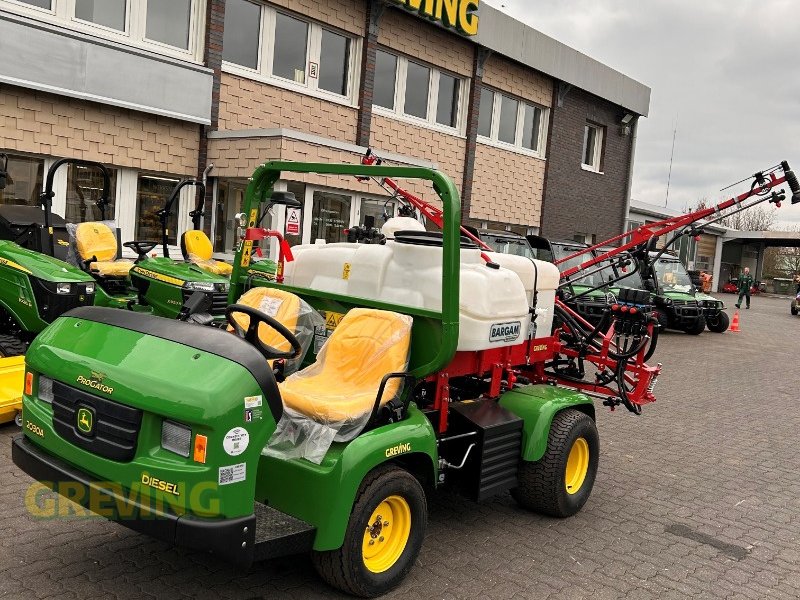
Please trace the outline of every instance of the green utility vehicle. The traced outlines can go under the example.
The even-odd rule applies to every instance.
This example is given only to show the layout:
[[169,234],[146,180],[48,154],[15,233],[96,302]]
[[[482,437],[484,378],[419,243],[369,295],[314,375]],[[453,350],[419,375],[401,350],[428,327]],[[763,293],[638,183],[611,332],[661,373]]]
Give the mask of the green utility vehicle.
[[[73,501],[133,529],[178,545],[212,551],[239,565],[287,554],[310,551],[317,571],[330,584],[353,595],[376,596],[397,585],[413,567],[425,538],[429,495],[448,487],[478,501],[509,490],[521,506],[558,518],[576,514],[589,498],[598,468],[599,441],[591,398],[573,389],[545,383],[554,379],[545,370],[570,341],[554,341],[549,324],[532,327],[553,313],[556,267],[540,261],[519,261],[537,288],[528,290],[515,272],[481,260],[478,248],[460,247],[460,200],[452,180],[436,171],[424,168],[270,162],[259,167],[250,180],[245,199],[248,230],[236,255],[227,314],[234,332],[125,311],[88,307],[64,314],[34,340],[27,357],[29,380],[23,399],[23,434],[13,439],[13,460],[22,470]],[[443,232],[405,231],[383,245],[332,244],[303,247],[288,265],[285,285],[247,275],[261,212],[282,172],[428,180],[443,203]],[[273,361],[304,357],[287,304],[301,300],[324,315],[326,327],[313,332],[327,343],[310,345],[301,370],[277,384]],[[482,322],[459,306],[492,306],[461,293],[461,282],[496,282],[507,312]],[[648,403],[659,369],[636,364],[625,384]],[[303,430],[315,432],[305,442],[321,455],[312,461],[274,443],[276,430],[302,437]],[[585,358],[609,366],[611,377],[634,366],[634,354],[621,355],[619,364],[599,351]],[[250,284],[271,294],[258,308],[234,303]],[[435,299],[426,305],[407,290],[429,294]],[[390,278],[400,282],[394,293],[386,286]],[[472,296],[489,291],[485,286],[469,289]],[[642,332],[634,343],[642,348],[648,338]],[[264,342],[268,331],[281,342]],[[250,319],[244,326],[234,315]]]

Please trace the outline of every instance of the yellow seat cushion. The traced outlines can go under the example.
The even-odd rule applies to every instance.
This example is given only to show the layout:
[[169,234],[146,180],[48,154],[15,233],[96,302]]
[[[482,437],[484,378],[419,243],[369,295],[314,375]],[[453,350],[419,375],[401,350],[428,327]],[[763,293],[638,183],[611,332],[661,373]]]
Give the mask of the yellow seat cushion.
[[95,272],[104,277],[124,277],[128,275],[130,270],[134,265],[134,261],[122,260],[118,260],[116,261],[95,261],[89,264],[89,269],[93,272]]
[[[263,287],[254,287],[241,296],[237,302],[256,309],[274,318],[292,332],[296,332],[301,306],[301,300],[297,295],[278,289]],[[280,334],[268,325],[262,322],[259,326],[258,335],[261,342],[279,351],[284,352],[291,350],[291,344]],[[234,313],[234,318],[239,325],[246,330],[250,323],[250,316],[240,313]],[[230,325],[227,330],[234,331]]]
[[97,261],[112,261],[116,258],[118,251],[117,241],[115,232],[107,225],[101,222],[88,222],[77,225],[75,236],[76,248],[80,257],[84,261],[89,260],[95,257]]
[[203,261],[211,260],[213,252],[213,246],[207,235],[202,230],[189,230],[182,235],[181,246],[182,251],[185,260],[190,260],[190,257],[194,256]]
[[[412,318],[398,313],[368,309],[353,309],[345,315],[329,339],[313,365],[292,375],[279,385],[284,405],[316,421],[325,423],[355,420],[370,412],[373,408],[382,378],[387,374],[406,371],[410,346]],[[384,404],[397,395],[401,381],[393,378],[386,385],[380,404]]]
[[181,248],[184,259],[192,262],[205,271],[214,274],[224,276],[230,276],[232,269],[232,265],[224,262],[212,259],[213,250],[213,246],[209,238],[203,231],[197,230],[189,230],[184,233],[181,238]]

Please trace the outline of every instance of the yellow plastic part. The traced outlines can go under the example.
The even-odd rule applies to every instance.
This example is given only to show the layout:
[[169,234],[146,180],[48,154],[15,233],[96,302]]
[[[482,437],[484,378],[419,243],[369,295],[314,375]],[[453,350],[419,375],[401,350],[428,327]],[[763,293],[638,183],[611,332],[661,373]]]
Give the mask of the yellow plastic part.
[[208,237],[203,231],[197,230],[189,230],[184,233],[182,237],[182,248],[185,258],[196,264],[203,270],[212,274],[224,276],[229,276],[232,272],[232,265],[224,262],[212,259],[213,247],[212,243]]
[[[301,305],[300,298],[294,294],[278,289],[263,287],[257,287],[251,289],[240,297],[237,303],[252,307],[274,318],[292,332],[296,331]],[[265,344],[282,352],[291,350],[291,345],[276,330],[261,322],[258,332],[259,339]],[[250,322],[250,316],[240,313],[234,313],[234,318],[238,324],[246,330]],[[234,331],[230,325],[227,330]]]
[[565,471],[565,484],[567,493],[571,495],[577,493],[581,488],[588,472],[590,452],[587,441],[581,436],[574,442],[569,454]]
[[[314,364],[303,370],[288,377],[280,386],[282,398],[285,405],[321,423],[339,422],[357,419],[372,410],[382,378],[389,373],[406,371],[411,337],[411,317],[392,312],[359,308],[348,312],[334,331]],[[385,404],[397,394],[401,381],[392,378],[386,385],[380,404]]]
[[367,569],[374,573],[382,573],[391,568],[397,561],[404,551],[410,536],[411,526],[411,510],[406,500],[400,496],[394,495],[388,497],[379,504],[373,512],[366,526],[362,544],[362,554],[364,563]]
[[75,238],[77,250],[81,259],[85,261],[95,257],[100,262],[112,261],[116,258],[118,250],[116,235],[114,231],[105,223],[97,222],[86,222],[78,225],[76,229]]
[[183,235],[183,246],[187,257],[193,255],[197,257],[201,260],[209,260],[212,258],[213,246],[209,238],[203,231],[197,230],[188,230]]
[[122,260],[118,260],[116,261],[97,261],[90,263],[89,267],[93,272],[97,272],[99,275],[109,277],[123,277],[127,276],[134,265],[134,261]]
[[24,382],[25,365],[24,356],[13,356],[15,357],[0,358],[0,423],[5,423],[14,419],[16,415],[22,410],[22,398]]

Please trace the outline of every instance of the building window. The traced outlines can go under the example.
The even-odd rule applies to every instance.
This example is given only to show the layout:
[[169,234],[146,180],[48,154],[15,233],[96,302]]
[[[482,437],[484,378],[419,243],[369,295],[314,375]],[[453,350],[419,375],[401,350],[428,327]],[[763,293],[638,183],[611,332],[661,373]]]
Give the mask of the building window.
[[225,15],[225,24],[223,36],[223,50],[225,60],[250,69],[257,70],[259,66],[259,42],[261,35],[261,6],[246,0],[232,0],[226,2]]
[[[137,195],[137,219],[135,233],[135,240],[161,241],[161,225],[157,212],[165,207],[167,201],[172,191],[181,179],[170,177],[141,174],[138,176]],[[168,223],[168,244],[177,245],[178,216],[180,200],[178,200],[172,208],[172,214]]]
[[324,191],[313,191],[313,205],[311,219],[311,240],[324,239],[328,243],[343,242],[347,240],[343,230],[348,227],[350,222],[351,203],[352,199],[351,195],[340,194]]
[[434,68],[403,57],[379,49],[377,54],[373,101],[374,105],[387,111],[422,121],[434,126],[441,126],[451,129],[460,129],[463,100],[464,80]]
[[587,124],[584,131],[583,154],[582,165],[585,169],[600,172],[601,170],[601,162],[603,138],[603,128],[597,125]]
[[0,8],[112,40],[116,42],[141,47],[178,58],[202,61],[202,42],[203,34],[201,25],[206,3],[201,0],[0,0]]
[[373,104],[393,111],[395,107],[395,94],[397,74],[397,66],[398,60],[396,56],[382,51],[378,51],[376,57],[376,68],[374,81]]
[[545,108],[484,87],[480,93],[478,134],[484,143],[496,143],[502,147],[514,147],[541,157],[544,157],[544,142],[546,131]]
[[[102,195],[104,182],[102,174],[97,168],[73,164],[69,164],[67,174],[66,211],[64,216],[66,221],[75,223],[101,220],[103,217],[97,204]],[[117,169],[109,169],[110,183],[108,198],[109,202],[105,211],[105,220],[115,220],[115,208],[117,173]]]
[[632,220],[628,220],[627,227],[627,231],[632,231],[636,230],[644,225],[644,222]]
[[254,77],[279,86],[351,100],[354,93],[353,76],[355,71],[354,38],[326,26],[279,11],[271,7],[246,0],[227,0],[226,7],[223,48],[223,58],[227,70],[248,77]]
[[75,18],[86,22],[104,26],[113,29],[120,31],[126,31],[127,11],[127,0],[75,0]]
[[148,0],[146,12],[146,38],[171,46],[188,50],[191,14],[192,10],[192,0],[170,0],[166,2],[162,0]]
[[[43,188],[44,161],[40,159],[21,156],[7,155],[7,175],[5,188],[0,189],[0,205],[18,205],[39,206],[39,198]],[[0,166],[4,165],[4,159],[0,154]]]

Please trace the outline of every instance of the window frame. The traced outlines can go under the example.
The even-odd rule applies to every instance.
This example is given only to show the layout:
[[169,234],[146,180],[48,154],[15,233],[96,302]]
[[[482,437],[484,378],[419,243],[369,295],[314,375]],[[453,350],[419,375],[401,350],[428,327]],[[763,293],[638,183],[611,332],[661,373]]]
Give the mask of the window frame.
[[52,10],[43,9],[18,0],[0,0],[0,8],[10,12],[111,41],[166,56],[195,63],[202,64],[204,50],[205,0],[190,0],[190,14],[188,48],[181,48],[150,39],[146,37],[146,22],[147,2],[160,0],[126,0],[126,10],[125,31],[79,19],[75,16],[76,0],[52,0]]
[[[605,140],[605,127],[595,123],[587,122],[584,128],[583,145],[581,155],[581,168],[586,171],[603,174],[602,168],[603,148]],[[585,163],[584,160],[586,153],[586,145],[588,138],[587,133],[590,128],[596,131],[595,140],[595,144],[593,160],[592,164]]]
[[[351,107],[357,107],[357,99],[360,82],[360,70],[362,46],[360,37],[351,33],[292,12],[288,10],[252,0],[243,0],[259,5],[261,10],[258,43],[258,63],[256,69],[223,60],[222,65],[223,72],[254,80],[302,94]],[[273,74],[275,34],[275,30],[278,13],[302,21],[308,25],[309,31],[306,43],[306,82],[302,84]],[[347,66],[347,93],[342,95],[318,87],[319,77],[311,77],[309,65],[314,62],[319,70],[323,29],[345,37],[349,40],[349,48]]]
[[[482,85],[481,95],[484,89],[493,93],[492,111],[490,127],[490,137],[478,134],[477,141],[497,148],[522,154],[544,160],[546,159],[546,146],[549,123],[549,108],[532,101],[492,87]],[[514,144],[499,140],[501,108],[503,96],[517,102],[516,126]],[[537,151],[523,146],[525,119],[525,112],[528,106],[541,110],[540,124],[537,141]]]
[[[469,94],[470,79],[466,77],[415,58],[410,58],[389,48],[382,47],[377,50],[394,56],[397,60],[395,79],[394,108],[392,109],[373,104],[373,113],[403,121],[415,125],[428,128],[459,137],[465,137],[466,116]],[[405,98],[407,87],[408,62],[422,66],[430,70],[427,104],[427,114],[425,119],[405,113]],[[436,121],[439,95],[439,81],[442,73],[454,78],[459,82],[459,95],[455,127],[441,124]]]

